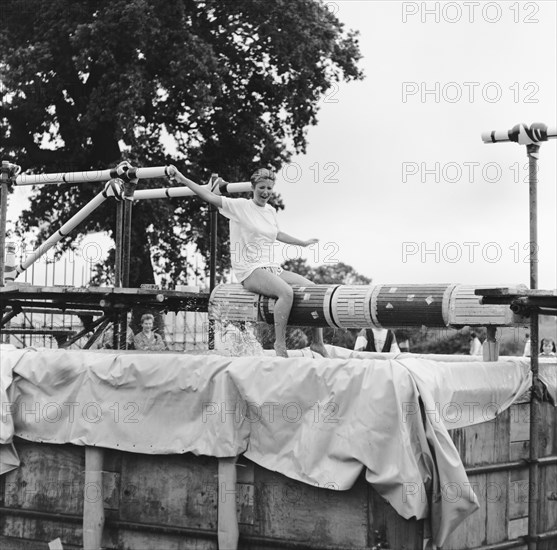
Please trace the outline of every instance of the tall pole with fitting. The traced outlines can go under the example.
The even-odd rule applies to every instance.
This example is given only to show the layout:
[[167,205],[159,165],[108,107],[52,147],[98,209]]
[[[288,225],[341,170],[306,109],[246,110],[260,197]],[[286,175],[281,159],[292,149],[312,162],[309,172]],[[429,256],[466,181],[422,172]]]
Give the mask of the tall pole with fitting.
[[7,217],[8,189],[9,184],[12,183],[21,170],[21,167],[8,161],[2,161],[0,172],[0,286],[4,286],[5,267],[6,247]]
[[122,283],[124,287],[129,287],[131,247],[132,206],[133,207],[134,194],[138,183],[138,179],[128,168],[128,164],[125,162],[118,165],[117,169],[121,169],[120,179],[122,179],[124,187],[123,200],[124,207],[123,222],[122,265]]
[[[133,168],[126,160],[117,165],[116,170],[123,192],[120,199],[117,203],[115,241],[115,287],[129,287],[130,260],[132,203],[134,192],[138,181]],[[127,335],[127,311],[117,309],[113,315],[113,349],[126,349]]]
[[[209,205],[210,238],[210,288],[209,293],[211,294],[216,285],[216,263],[218,236],[218,212],[216,207],[212,205]],[[209,320],[208,333],[208,347],[210,350],[214,349],[215,341],[215,329],[214,320]],[[209,184],[212,191],[216,188],[218,189],[218,174],[212,173]]]
[[[530,289],[538,289],[538,246],[537,223],[537,187],[538,179],[537,174],[540,143],[557,137],[557,128],[548,128],[544,123],[534,123],[529,127],[524,124],[515,125],[511,130],[486,132],[482,134],[483,143],[514,142],[526,146],[529,168],[529,207]],[[539,479],[539,435],[541,419],[540,406],[542,399],[542,387],[539,377],[539,362],[538,358],[539,338],[539,313],[534,307],[530,313],[530,327],[531,343],[530,366],[532,378],[530,409],[530,433],[528,515],[528,550],[537,550],[538,514],[538,505],[540,496]]]

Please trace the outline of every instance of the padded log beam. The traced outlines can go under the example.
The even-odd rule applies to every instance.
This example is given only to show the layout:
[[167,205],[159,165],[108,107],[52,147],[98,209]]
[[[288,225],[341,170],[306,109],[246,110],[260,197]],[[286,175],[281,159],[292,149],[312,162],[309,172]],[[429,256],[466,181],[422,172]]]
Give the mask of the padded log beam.
[[[352,286],[335,284],[294,287],[294,301],[288,322],[289,326],[313,326],[354,329],[374,327],[396,328],[425,326],[435,328],[474,326],[490,327],[528,325],[527,318],[514,313],[507,304],[481,304],[481,298],[474,293],[479,288],[485,289],[486,285],[445,284],[394,284]],[[275,299],[248,292],[239,284],[223,284],[217,286],[212,293],[209,302],[209,317],[215,320],[263,322],[273,324]]]

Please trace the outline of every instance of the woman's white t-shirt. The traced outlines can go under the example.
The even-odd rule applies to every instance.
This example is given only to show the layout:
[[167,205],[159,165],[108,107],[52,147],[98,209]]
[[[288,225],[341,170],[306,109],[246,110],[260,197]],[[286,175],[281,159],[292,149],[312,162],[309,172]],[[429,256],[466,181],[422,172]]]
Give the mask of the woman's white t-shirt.
[[276,239],[279,231],[276,209],[268,204],[262,207],[257,205],[252,199],[222,197],[222,208],[218,210],[230,220],[230,232],[231,262],[234,273],[239,282],[245,280],[256,268],[270,266],[279,266],[278,258],[279,252],[276,248],[278,244]]

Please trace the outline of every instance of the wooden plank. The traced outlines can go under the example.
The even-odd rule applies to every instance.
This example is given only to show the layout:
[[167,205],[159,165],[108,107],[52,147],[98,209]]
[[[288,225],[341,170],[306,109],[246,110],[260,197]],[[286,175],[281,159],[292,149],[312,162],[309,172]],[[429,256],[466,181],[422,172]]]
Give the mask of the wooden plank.
[[509,521],[508,528],[508,539],[511,540],[519,538],[524,536],[528,534],[528,517],[523,517],[525,518],[520,518]]
[[104,502],[104,508],[106,509],[119,510],[120,484],[120,474],[116,472],[103,471],[102,482],[103,491],[102,491]]
[[245,484],[247,483],[237,483],[237,508],[236,512],[239,523],[247,525],[254,525],[255,520],[254,513],[254,504],[255,492],[253,483]]
[[[507,525],[509,517],[509,489],[510,477],[509,472],[495,472],[486,476],[486,544],[493,544],[505,541],[507,536]],[[494,432],[496,440],[496,444],[494,452],[494,463],[508,462],[510,458],[510,430],[511,414],[509,408],[495,418]]]
[[529,441],[530,435],[530,404],[529,403],[512,404],[511,409],[510,442],[524,441]]
[[241,456],[238,460],[237,465],[237,493],[238,495],[237,510],[238,523],[243,525],[242,533],[251,534],[251,528],[255,523],[255,464]]
[[123,452],[109,449],[104,449],[103,478],[102,476],[104,505],[105,510],[118,510],[120,505],[121,479],[121,465]]
[[[370,537],[373,539],[367,544],[376,548],[383,547],[402,550],[412,550],[422,548],[423,541],[429,528],[429,521],[411,519],[407,520],[401,517],[388,502],[381,497],[370,485],[368,491],[368,498],[370,503],[368,524],[372,533]],[[385,542],[388,546],[380,546],[381,542]]]
[[[553,464],[540,467],[540,501],[539,508],[538,531],[541,532],[553,531],[557,530],[557,465]],[[557,545],[557,539],[542,543],[538,546],[538,550],[554,550]]]
[[237,514],[237,492],[236,457],[225,457],[218,459],[218,492],[219,496],[218,501],[218,544],[219,548],[229,548],[233,550],[237,549],[239,534]]
[[[47,550],[50,548],[49,543],[54,541],[45,542],[43,541],[33,541],[0,536],[0,548],[7,550]],[[67,544],[63,544],[63,550],[82,550],[79,546]],[[62,548],[59,546],[52,546],[52,548]]]
[[[530,420],[530,403],[521,403],[512,406],[511,417],[511,459],[514,460],[529,458]],[[554,453],[556,427],[557,423],[557,409],[547,402],[540,403],[539,445],[538,453],[540,457],[549,456]]]
[[[60,536],[64,545],[76,545],[81,549],[83,544],[82,537],[81,517],[83,513],[84,491],[84,471],[85,467],[84,446],[40,444],[17,439],[16,444],[21,461],[20,467],[4,476],[3,493],[5,507],[14,509],[14,515],[6,513],[1,525],[1,533],[7,536],[15,536],[40,542],[42,548],[46,548],[46,543]],[[67,514],[76,517],[75,524],[64,519],[36,519],[32,517],[17,516],[17,509],[26,510],[36,510],[40,512]],[[103,539],[103,546],[111,547],[108,540],[105,535]],[[115,480],[108,478],[109,487]],[[93,488],[89,486],[89,496]]]
[[[292,480],[278,473],[255,467],[255,496],[257,535],[276,538],[291,542],[319,544],[333,546],[351,546],[362,548],[368,546],[368,491],[369,485],[361,476],[353,487],[346,491],[327,490]],[[334,487],[334,479],[330,482]]]
[[[60,521],[53,521],[42,518],[40,519],[12,516],[8,514],[3,514],[0,535],[10,538],[11,537],[27,541],[34,541],[35,547],[43,549],[48,548],[48,542],[60,537],[62,545],[71,545],[75,547],[82,548],[82,530],[80,524]],[[7,546],[7,550],[11,547]]]
[[[374,530],[382,530],[392,549],[415,549],[424,532],[423,522],[404,520],[371,489],[362,476],[354,488],[345,492],[329,491],[298,483],[249,463],[250,468],[238,469],[238,511],[243,510],[245,522],[240,525],[240,544],[242,548],[242,534],[278,538],[286,541],[344,546],[369,547],[375,543]],[[124,512],[120,519],[134,522],[159,523],[205,529],[216,533],[216,459],[188,455],[168,456],[134,455],[115,451],[108,453],[102,487],[109,487],[111,495],[105,498],[105,505],[117,510],[119,501]],[[17,507],[43,506],[44,511],[75,513],[83,494],[83,486],[72,487],[80,496],[74,500],[63,484],[70,480],[82,479],[83,463],[83,447],[39,444],[18,440],[17,447],[24,461],[21,468],[4,476],[5,501]],[[508,473],[500,472],[470,479],[481,489],[477,493],[483,510],[470,516],[465,524],[470,533],[461,535],[460,548],[471,547],[484,534],[486,544],[500,542],[524,528],[527,511],[527,469]],[[524,425],[514,428],[515,435],[525,433],[524,426],[529,426],[526,404],[513,419],[507,410],[493,421],[459,430],[461,436],[455,438],[469,465],[501,462],[512,457],[509,443],[512,423]],[[121,529],[108,539],[103,539],[103,547],[145,548],[143,541],[164,541],[164,548],[191,548],[216,549],[216,540],[200,538],[197,542],[177,535],[150,535],[145,532]],[[51,523],[25,518],[8,518],[0,520],[1,534],[15,536],[18,532],[28,540],[48,541],[60,536],[61,532],[80,530],[79,526],[57,521]],[[542,495],[540,506],[540,529],[547,517],[547,526],[543,530],[557,529],[556,501],[546,499],[557,481],[556,467],[540,466]],[[542,449],[555,448],[555,409],[544,403],[542,407]],[[511,482],[507,489],[508,517],[500,503],[504,499],[505,475]],[[80,544],[74,533],[70,533],[67,544]],[[320,529],[326,532],[320,537],[313,532]],[[496,483],[501,485],[501,496],[496,492]],[[512,445],[522,445],[528,441],[515,441]],[[540,550],[553,548],[544,543]],[[40,478],[39,486],[32,482]]]
[[125,453],[122,460],[120,507],[120,519],[126,521],[171,525],[216,531],[217,527],[217,507],[218,495],[217,472],[217,459],[212,457],[197,457],[191,454],[162,456]]
[[[508,472],[496,472],[485,475],[470,476],[469,481],[479,501],[480,509],[466,519],[464,523],[456,529],[449,539],[447,548],[459,550],[484,544],[491,544],[505,541],[507,536],[509,477]],[[494,464],[508,461],[511,453],[510,434],[511,412],[506,410],[491,421],[449,431],[466,468],[487,464]]]
[[475,292],[477,295],[492,296],[535,296],[548,297],[557,296],[557,290],[531,289],[524,287],[502,287],[498,288],[486,288],[476,289]]
[[491,464],[496,462],[496,457],[500,455],[498,425],[496,419],[478,424],[457,429],[451,431],[451,436],[465,466],[467,467],[485,464]]
[[[40,542],[33,540],[25,540],[16,538],[0,536],[0,548],[7,550],[48,550],[47,542]],[[63,545],[64,550],[81,550],[80,546],[72,545],[67,543]]]
[[528,494],[529,486],[529,481],[528,472],[514,471],[510,473],[509,500],[509,520],[513,520],[519,518],[524,517],[528,515],[528,502],[529,498]]
[[83,488],[84,454],[83,447],[64,445],[37,444],[17,439],[16,444],[21,463],[20,467],[10,472],[5,475],[5,506],[12,508],[32,509],[48,512],[74,514],[83,514]]
[[500,472],[486,475],[486,544],[493,544],[505,541],[507,536],[507,526],[509,519],[509,472]]
[[553,454],[557,454],[554,450],[557,443],[556,439],[557,427],[557,408],[546,402],[540,404],[540,419],[541,417],[539,440],[540,438],[540,457],[549,456]]
[[553,432],[553,437],[552,454],[557,455],[557,405],[554,409],[553,424],[554,429]]
[[162,533],[153,533],[142,531],[136,531],[124,529],[119,529],[118,544],[116,548],[130,550],[219,550],[216,538],[213,540],[181,535],[170,535]]
[[511,460],[520,460],[529,458],[529,441],[518,441],[511,443]]
[[85,449],[85,477],[83,511],[83,546],[84,550],[100,550],[105,521],[103,491],[103,477],[102,473],[104,457],[104,449],[96,447],[87,446]]

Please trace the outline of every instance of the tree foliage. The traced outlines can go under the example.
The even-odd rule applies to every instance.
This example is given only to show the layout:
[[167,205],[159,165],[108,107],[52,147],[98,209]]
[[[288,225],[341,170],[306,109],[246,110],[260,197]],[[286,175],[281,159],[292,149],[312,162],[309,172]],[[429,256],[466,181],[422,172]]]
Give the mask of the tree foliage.
[[[337,81],[363,78],[357,64],[360,56],[356,33],[346,30],[321,0],[174,0],[48,0],[6,0],[2,2],[3,31],[0,35],[0,68],[3,88],[0,122],[1,156],[35,173],[107,168],[125,159],[140,167],[174,163],[192,179],[205,183],[213,172],[230,181],[244,181],[254,168],[263,165],[279,168],[293,153],[305,151],[307,127],[315,124],[320,100]],[[206,207],[197,199],[149,200],[134,203],[133,217],[131,285],[154,282],[151,256],[168,281],[185,282],[186,262],[185,242],[190,241],[207,257],[209,245]],[[100,191],[99,183],[37,187],[30,208],[21,216],[21,231],[38,227],[38,242],[43,240]],[[109,200],[77,229],[82,233],[105,230],[114,233],[115,206]],[[220,220],[219,270],[229,266],[226,220]],[[161,182],[142,181],[139,187],[161,187]]]
[[[395,331],[397,337],[400,341],[403,335],[409,341],[411,353],[432,354],[445,354],[468,355],[470,348],[470,333],[468,329],[457,330],[453,329],[429,329],[425,327],[419,328],[409,328]],[[482,330],[480,335],[484,335]]]
[[335,284],[358,285],[370,285],[373,280],[357,272],[353,267],[342,262],[334,262],[320,265],[314,268],[308,265],[307,260],[300,258],[284,261],[282,267],[287,270],[297,273],[309,279],[316,284]]

